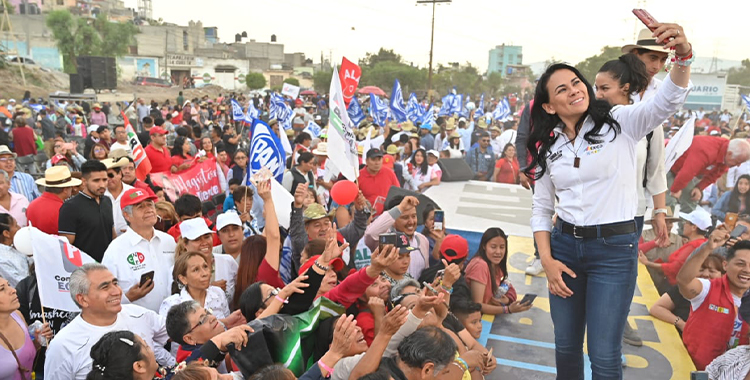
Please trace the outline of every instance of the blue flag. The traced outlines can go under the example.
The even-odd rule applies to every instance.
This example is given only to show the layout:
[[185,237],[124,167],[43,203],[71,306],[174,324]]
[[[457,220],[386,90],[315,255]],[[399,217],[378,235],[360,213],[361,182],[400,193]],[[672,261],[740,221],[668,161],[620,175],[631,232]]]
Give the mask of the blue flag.
[[254,103],[250,101],[247,108],[246,113],[246,119],[250,119],[251,120],[256,119],[260,117],[260,111],[255,108]]
[[355,127],[356,127],[366,118],[360,104],[356,96],[353,96],[351,101],[348,106],[347,111],[349,118],[352,122]]
[[417,122],[419,124],[420,128],[427,129],[431,129],[434,121],[434,106],[431,104],[429,108],[424,112],[422,114],[419,118]]
[[314,138],[319,138],[322,130],[320,126],[314,122],[313,121],[309,121],[307,125],[303,131],[308,133]]
[[459,94],[458,94],[453,97],[453,101],[452,101],[450,113],[452,114],[461,113],[463,108],[463,95]]
[[255,119],[251,127],[252,135],[248,154],[249,160],[248,167],[251,169],[247,171],[248,178],[263,167],[268,168],[274,175],[277,181],[282,182],[285,166],[285,160],[286,154],[279,138],[267,124],[259,119]]
[[748,112],[750,113],[750,96],[744,95],[745,94],[741,94],[741,97],[743,101],[744,101]]
[[293,112],[291,108],[285,101],[284,97],[280,94],[274,93],[271,97],[269,107],[271,115],[271,118],[275,118],[282,127],[286,130],[290,129],[292,126]]
[[43,105],[39,104],[30,104],[29,107],[35,111],[37,114],[45,108]]
[[505,121],[511,116],[511,112],[507,97],[506,97],[499,101],[494,112],[493,110],[492,117],[494,120]]
[[377,96],[371,93],[370,96],[370,114],[377,125],[384,127],[389,116],[388,106]]
[[453,102],[453,99],[455,95],[451,93],[449,93],[449,94],[443,97],[442,100],[442,105],[439,111],[438,116],[447,116],[451,114],[451,110]]
[[420,105],[415,93],[410,93],[409,100],[406,109],[406,114],[409,120],[416,124],[418,119],[422,116],[423,110],[421,105]]
[[475,109],[474,115],[475,119],[476,117],[480,117],[484,115],[484,92],[481,96],[480,100]]
[[400,123],[407,120],[406,111],[404,107],[403,95],[399,80],[395,79],[394,85],[390,102],[390,107],[394,120]]
[[244,120],[245,120],[245,115],[241,106],[237,100],[233,99],[231,99],[232,111],[233,120],[237,121]]

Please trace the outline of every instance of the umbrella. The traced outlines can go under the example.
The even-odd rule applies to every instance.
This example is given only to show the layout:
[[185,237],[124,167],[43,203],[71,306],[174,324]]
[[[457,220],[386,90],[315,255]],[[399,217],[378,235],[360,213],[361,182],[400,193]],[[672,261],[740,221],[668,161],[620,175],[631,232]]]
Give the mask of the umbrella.
[[313,90],[305,90],[300,93],[300,95],[305,96],[317,96],[318,94]]
[[358,90],[359,93],[364,94],[374,94],[378,96],[386,96],[385,92],[383,90],[376,86],[366,86]]

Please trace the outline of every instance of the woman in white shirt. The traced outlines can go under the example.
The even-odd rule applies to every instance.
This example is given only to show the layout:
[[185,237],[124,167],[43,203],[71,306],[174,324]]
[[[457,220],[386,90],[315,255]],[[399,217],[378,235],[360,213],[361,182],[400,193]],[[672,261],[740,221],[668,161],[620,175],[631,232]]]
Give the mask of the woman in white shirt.
[[427,159],[427,155],[425,149],[419,149],[414,153],[409,166],[411,171],[413,190],[421,193],[434,184],[433,181],[435,176],[432,171]]
[[230,313],[227,301],[221,288],[210,285],[211,269],[203,256],[197,252],[189,252],[176,259],[172,273],[173,277],[172,290],[172,295],[163,300],[159,312],[159,314],[165,317],[172,306],[187,300],[196,300],[203,308],[210,308],[215,316],[220,319],[226,318]]
[[[537,179],[532,210],[531,225],[548,280],[550,296],[550,310],[554,325],[557,375],[561,379],[584,379],[583,336],[588,328],[588,350],[593,378],[622,379],[621,355],[623,331],[634,292],[637,274],[637,228],[634,220],[637,208],[636,177],[636,144],[683,104],[689,90],[689,78],[692,49],[679,24],[653,24],[656,42],[676,49],[676,64],[654,97],[634,105],[612,107],[606,101],[596,100],[593,88],[575,67],[564,64],[551,65],[540,78],[531,112],[533,129],[527,144],[532,160],[525,173]],[[556,212],[557,218],[553,229],[552,217]]]

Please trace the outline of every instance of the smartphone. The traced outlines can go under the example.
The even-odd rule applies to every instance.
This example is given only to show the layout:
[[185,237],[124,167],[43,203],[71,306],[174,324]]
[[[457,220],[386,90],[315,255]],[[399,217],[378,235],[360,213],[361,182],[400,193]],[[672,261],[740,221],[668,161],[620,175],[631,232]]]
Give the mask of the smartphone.
[[747,227],[743,225],[736,225],[730,235],[730,240],[733,239],[737,239],[743,234],[747,231]]
[[140,280],[140,285],[138,286],[143,287],[150,279],[153,283],[154,274],[156,273],[154,271],[150,271],[142,274]]
[[733,230],[735,228],[738,217],[738,213],[731,213],[727,212],[725,216],[724,222],[727,226],[728,229],[732,229]]
[[493,349],[493,347],[490,347],[488,351],[485,355],[485,365],[489,366],[491,364]]
[[394,233],[385,233],[380,235],[379,236],[379,250],[382,251],[384,246],[386,245],[397,246],[397,235]]
[[436,294],[440,293],[430,284],[426,282],[422,282],[423,286],[433,293]]
[[632,11],[635,16],[646,26],[652,31],[656,30],[654,29],[656,28],[652,28],[648,25],[650,25],[657,22],[649,12],[644,9],[633,9]]
[[436,272],[436,276],[434,277],[439,278],[440,278],[444,277],[445,271],[445,269],[442,269]]
[[535,299],[538,296],[535,294],[526,294],[523,298],[520,303],[523,304],[532,304]]
[[435,210],[434,213],[434,225],[433,229],[436,230],[443,230],[444,216],[444,211],[442,210]]

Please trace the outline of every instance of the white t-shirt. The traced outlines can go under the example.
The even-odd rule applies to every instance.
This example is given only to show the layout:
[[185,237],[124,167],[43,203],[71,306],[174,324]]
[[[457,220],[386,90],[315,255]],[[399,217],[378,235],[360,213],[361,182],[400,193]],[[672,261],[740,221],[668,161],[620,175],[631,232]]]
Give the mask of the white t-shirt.
[[[697,310],[702,304],[710,291],[711,285],[710,280],[699,278],[699,280],[703,286],[702,291],[694,298],[689,300],[691,303],[692,311]],[[742,324],[742,320],[738,312],[736,314],[732,334],[727,344],[728,349],[735,348],[739,343]],[[737,309],[741,306],[741,297],[732,294],[734,304]]]
[[91,348],[97,343],[102,336],[111,331],[128,330],[140,336],[153,349],[158,363],[162,365],[175,365],[175,360],[163,347],[169,338],[166,331],[165,319],[154,312],[136,305],[123,305],[115,323],[109,326],[95,326],[88,323],[79,315],[69,324],[60,330],[50,344],[46,352],[45,369],[45,379],[56,380],[69,380],[73,379],[84,380],[92,368]]
[[123,290],[123,303],[131,303],[124,295],[131,287],[140,282],[141,276],[146,273],[154,270],[154,289],[142,298],[132,303],[158,313],[162,301],[171,294],[172,275],[170,268],[173,264],[176,244],[172,236],[154,229],[154,236],[148,241],[128,227],[126,232],[111,242],[103,257],[102,264],[108,267],[117,279],[120,286]]
[[[213,315],[219,319],[223,319],[229,316],[230,312],[224,292],[221,288],[214,286],[209,286],[203,307],[211,309]],[[172,306],[179,304],[185,301],[194,300],[184,287],[179,293],[172,295],[163,300],[158,314],[165,318]]]
[[371,261],[372,250],[370,250],[365,243],[365,239],[360,239],[356,247],[354,254],[354,265],[357,270],[365,267],[370,265]]
[[427,172],[423,175],[420,168],[415,168],[411,173],[413,178],[412,183],[414,186],[414,191],[419,191],[418,186],[424,183],[429,182],[437,175],[433,171],[432,166],[428,165]]
[[109,150],[112,151],[118,149],[123,149],[127,151],[128,153],[132,153],[130,146],[127,144],[122,144],[117,141],[116,141],[110,146]]
[[118,236],[122,235],[128,227],[126,222],[122,214],[120,203],[122,196],[126,191],[133,188],[132,186],[122,183],[123,188],[117,198],[114,198],[112,194],[106,189],[105,194],[112,202],[115,234]]

